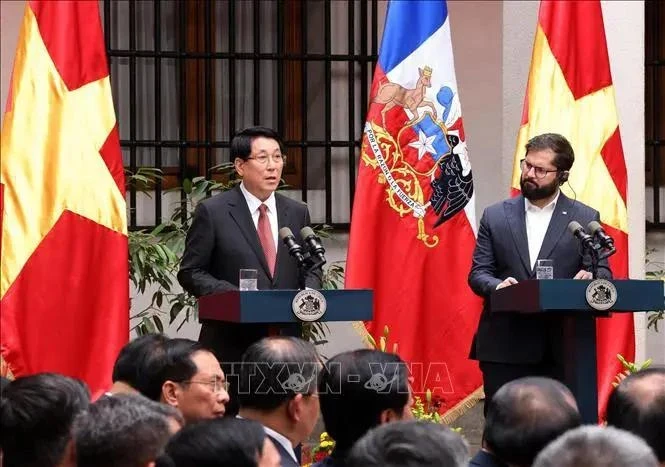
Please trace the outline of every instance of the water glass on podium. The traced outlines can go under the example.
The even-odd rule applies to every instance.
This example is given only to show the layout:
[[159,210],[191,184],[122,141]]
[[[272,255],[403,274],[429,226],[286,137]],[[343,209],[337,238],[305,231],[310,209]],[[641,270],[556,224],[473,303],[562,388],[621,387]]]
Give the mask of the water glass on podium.
[[239,291],[245,291],[258,290],[258,271],[255,269],[239,269]]
[[554,264],[553,260],[549,259],[538,259],[536,265],[536,277],[538,280],[549,279],[554,279]]

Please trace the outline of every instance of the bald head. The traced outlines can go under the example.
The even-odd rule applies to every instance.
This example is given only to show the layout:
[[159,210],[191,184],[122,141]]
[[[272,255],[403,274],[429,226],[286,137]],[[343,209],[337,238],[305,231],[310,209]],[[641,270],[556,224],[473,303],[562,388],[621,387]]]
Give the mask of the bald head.
[[573,395],[562,383],[551,379],[533,377],[519,379],[508,383],[501,387],[491,400],[488,410],[484,434],[486,447],[505,463],[517,466],[529,466],[543,447],[566,431],[581,425],[581,419]]
[[651,368],[630,375],[616,387],[609,398],[607,412],[607,424],[626,430],[643,438],[652,449],[661,463],[665,463],[665,368]]

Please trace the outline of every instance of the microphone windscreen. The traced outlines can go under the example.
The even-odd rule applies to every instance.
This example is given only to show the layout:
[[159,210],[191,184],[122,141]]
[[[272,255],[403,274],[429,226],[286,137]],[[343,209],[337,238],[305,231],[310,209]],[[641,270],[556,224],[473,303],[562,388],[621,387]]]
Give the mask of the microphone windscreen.
[[284,227],[280,229],[279,230],[279,235],[282,240],[286,239],[284,238],[292,237],[293,235],[292,231],[288,227]]
[[301,236],[304,240],[305,239],[311,236],[315,236],[315,233],[311,227],[307,226],[305,226],[300,230]]
[[590,234],[593,235],[600,229],[602,229],[602,226],[596,221],[592,221],[588,224],[587,228]]
[[568,224],[568,228],[569,230],[572,234],[576,234],[579,230],[583,230],[582,226],[576,221],[572,221]]

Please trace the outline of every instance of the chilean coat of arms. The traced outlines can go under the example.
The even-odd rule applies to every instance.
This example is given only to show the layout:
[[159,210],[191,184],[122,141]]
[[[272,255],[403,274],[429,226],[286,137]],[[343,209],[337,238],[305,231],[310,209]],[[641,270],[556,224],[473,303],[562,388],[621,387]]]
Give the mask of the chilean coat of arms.
[[[463,210],[473,196],[473,180],[462,129],[459,101],[455,92],[448,86],[442,86],[436,95],[436,99],[443,110],[439,119],[436,104],[426,96],[432,85],[432,67],[418,68],[419,76],[414,88],[407,88],[389,81],[380,84],[372,102],[375,106],[383,104],[379,118],[368,118],[364,131],[366,138],[363,142],[362,161],[373,169],[380,168],[377,181],[385,186],[386,198],[389,205],[399,216],[412,215],[418,220],[418,237],[427,247],[435,247],[440,240],[433,230]],[[395,107],[401,107],[410,119],[404,123],[387,118],[387,113]]]

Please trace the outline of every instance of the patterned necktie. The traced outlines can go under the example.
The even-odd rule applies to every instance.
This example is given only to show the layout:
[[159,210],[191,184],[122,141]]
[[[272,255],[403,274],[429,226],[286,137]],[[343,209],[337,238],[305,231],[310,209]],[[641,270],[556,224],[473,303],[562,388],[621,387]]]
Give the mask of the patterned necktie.
[[259,216],[257,229],[259,237],[271,275],[274,276],[276,257],[276,250],[270,223],[267,213],[267,207],[264,203],[259,206]]

